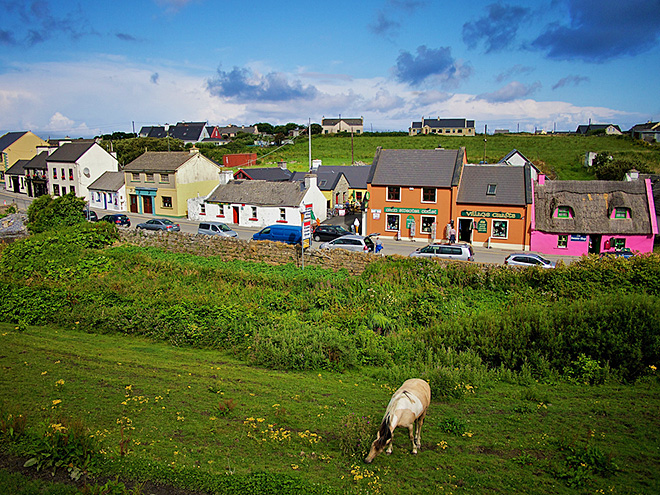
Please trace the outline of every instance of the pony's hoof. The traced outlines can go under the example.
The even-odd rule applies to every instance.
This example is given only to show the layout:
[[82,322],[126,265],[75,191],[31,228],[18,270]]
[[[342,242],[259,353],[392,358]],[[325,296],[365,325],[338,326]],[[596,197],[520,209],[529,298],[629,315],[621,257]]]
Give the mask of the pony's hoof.
[[411,453],[416,455],[418,453],[416,449],[412,451],[413,452]]

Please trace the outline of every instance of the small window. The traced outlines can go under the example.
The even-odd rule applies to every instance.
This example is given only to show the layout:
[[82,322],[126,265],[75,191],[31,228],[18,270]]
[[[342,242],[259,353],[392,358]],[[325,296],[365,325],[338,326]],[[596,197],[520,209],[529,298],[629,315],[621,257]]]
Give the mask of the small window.
[[172,208],[172,198],[163,196],[162,199],[162,207],[165,208]]
[[205,215],[206,213],[206,204],[204,203],[203,202],[200,206],[200,213],[201,215]]
[[58,196],[60,195],[60,191],[58,183],[53,185],[53,190],[54,196]]
[[360,192],[356,192],[355,199],[356,197],[356,201],[361,202],[363,197],[363,192],[359,191]]
[[74,176],[73,178],[73,169],[70,169],[68,170],[69,174],[69,180],[73,180]]
[[279,214],[280,220],[286,220],[286,212],[285,208],[280,208],[279,210]]
[[435,203],[436,201],[436,190],[435,188],[431,188],[423,187],[422,190],[422,201],[425,202],[430,202]]
[[62,196],[65,196],[67,193],[66,187],[63,186],[61,189],[61,192]]
[[218,204],[218,211],[219,209],[218,215],[220,216],[224,216],[224,205],[220,204],[219,206]]
[[560,248],[564,249],[568,247],[568,235],[558,235],[558,238],[557,247]]
[[252,218],[257,218],[257,207],[253,206],[254,207],[251,207],[252,214]]
[[424,233],[428,234],[432,234],[433,225],[436,221],[434,216],[421,216],[421,232]]
[[557,218],[570,218],[572,217],[571,212],[571,208],[567,206],[559,206],[557,210]]
[[131,174],[131,181],[139,181],[140,179],[140,173],[136,173],[134,172],[132,173]]
[[63,167],[61,170],[61,179],[64,180],[65,178],[65,170]]
[[400,201],[401,199],[401,191],[400,187],[394,186],[388,186],[387,189],[387,200],[390,201]]
[[492,238],[507,239],[508,237],[508,221],[504,220],[493,220],[492,227]]
[[614,238],[612,241],[612,246],[616,251],[625,249],[626,245],[626,239],[624,238]]
[[489,195],[496,195],[497,184],[488,184],[486,194]]
[[74,195],[75,195],[75,188],[74,186],[70,186],[70,193]]
[[154,182],[154,174],[152,173],[146,173],[146,182]]
[[53,170],[53,178],[56,179],[57,179],[57,170],[55,167]]
[[614,218],[617,219],[625,219],[629,218],[628,213],[629,209],[627,208],[615,208],[614,211]]
[[163,183],[169,183],[169,174],[163,173],[161,173],[160,176],[160,182]]
[[391,231],[399,231],[400,223],[400,215],[388,214],[386,218],[386,230]]

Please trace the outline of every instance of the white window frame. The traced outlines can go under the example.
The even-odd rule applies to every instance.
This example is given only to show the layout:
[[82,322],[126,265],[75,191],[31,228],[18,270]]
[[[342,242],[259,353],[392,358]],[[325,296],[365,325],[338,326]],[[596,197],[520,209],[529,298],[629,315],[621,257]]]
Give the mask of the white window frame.
[[257,219],[258,217],[258,211],[256,206],[252,206],[251,209],[251,214],[252,214],[251,218],[253,219]]
[[[396,202],[400,203],[401,201],[402,193],[401,189],[403,189],[399,186],[386,186],[386,198],[385,198],[387,202]],[[398,193],[399,199],[397,200],[393,199],[389,199],[389,189],[390,187],[399,189],[398,190],[399,194]]]
[[[568,247],[568,234],[561,234],[557,236],[557,248],[560,249],[567,249]],[[564,242],[561,241],[563,240]]]
[[[432,204],[436,204],[437,202],[437,188],[429,187],[422,187],[421,189],[420,202],[423,203]],[[430,201],[424,200],[424,192],[425,188],[427,190],[433,190],[434,194],[434,200]]]
[[[420,218],[420,233],[423,234],[432,234],[432,225],[435,221],[436,225],[436,235],[437,233],[437,217],[435,216],[425,215],[421,215]],[[429,218],[433,220],[433,221],[427,230],[424,229],[424,220],[425,218]]]
[[[391,232],[396,232],[400,231],[401,227],[401,215],[399,214],[387,213],[385,219],[385,230]],[[399,228],[397,229],[389,229],[388,226],[389,223],[388,220],[389,217],[397,217],[397,223]]]
[[[493,219],[491,222],[491,237],[495,239],[501,239],[505,240],[508,239],[509,227],[509,221],[507,220],[497,219]],[[494,226],[496,222],[503,222],[506,226],[506,236],[496,236],[495,234],[495,230]]]
[[286,221],[286,208],[279,208],[279,220],[282,221]]

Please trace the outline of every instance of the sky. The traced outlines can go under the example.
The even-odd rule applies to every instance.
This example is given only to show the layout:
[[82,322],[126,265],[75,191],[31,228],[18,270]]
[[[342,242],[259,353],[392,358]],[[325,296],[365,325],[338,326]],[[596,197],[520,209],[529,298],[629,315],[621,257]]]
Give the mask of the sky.
[[660,0],[530,0],[453,2],[437,0],[373,0],[294,3],[253,0],[245,3],[209,0],[134,0],[130,1],[0,0],[0,132],[30,130],[42,137],[90,137],[115,131],[136,132],[143,126],[189,121],[206,121],[211,125],[249,125],[263,121],[273,124],[319,122],[324,118],[364,118],[364,131],[402,131],[423,118],[464,118],[475,121],[476,131],[574,131],[580,123],[613,123],[626,130],[638,123],[660,120]]

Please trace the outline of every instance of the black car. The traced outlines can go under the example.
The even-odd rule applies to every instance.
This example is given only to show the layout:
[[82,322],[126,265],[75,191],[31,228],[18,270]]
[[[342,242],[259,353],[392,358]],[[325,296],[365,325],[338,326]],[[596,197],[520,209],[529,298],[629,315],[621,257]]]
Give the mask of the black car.
[[336,225],[319,225],[314,229],[313,234],[313,240],[317,242],[324,241],[329,241],[343,236],[353,234],[342,226]]
[[91,210],[84,210],[84,214],[87,220],[91,222],[95,222],[98,221],[98,217],[95,211]]
[[98,221],[103,221],[107,222],[112,223],[118,226],[123,226],[130,227],[131,223],[129,218],[124,214],[109,214],[100,218]]

